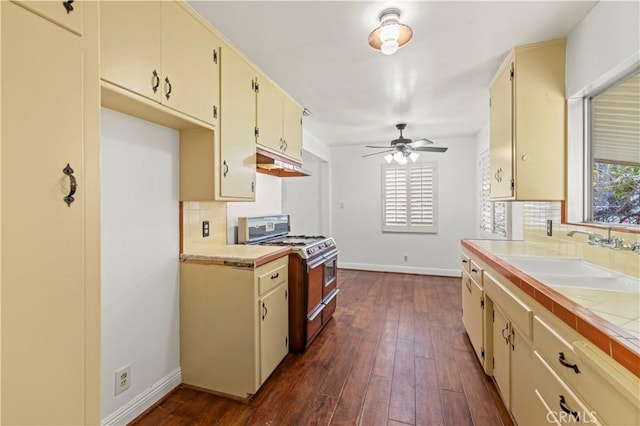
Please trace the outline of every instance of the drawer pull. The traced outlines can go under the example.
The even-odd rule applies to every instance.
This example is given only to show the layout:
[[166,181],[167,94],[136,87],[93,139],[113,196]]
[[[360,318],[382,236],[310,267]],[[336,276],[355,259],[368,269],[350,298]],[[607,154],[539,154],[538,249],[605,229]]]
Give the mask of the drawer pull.
[[463,258],[462,263],[467,263],[467,261],[468,260],[464,259]]
[[558,360],[561,365],[567,368],[569,368],[573,369],[576,374],[580,373],[579,369],[577,365],[578,364],[571,364],[567,362],[565,356],[563,352],[559,352],[559,356]]
[[579,414],[575,411],[571,411],[567,405],[565,399],[563,395],[559,395],[560,398],[559,405],[562,411],[566,413],[571,415],[577,421],[575,422],[580,422]]
[[273,275],[270,276],[271,280],[277,279],[279,276],[279,272]]
[[470,270],[475,273],[479,272],[478,271],[477,269],[473,268]]
[[468,278],[465,284],[469,292],[472,293],[471,282],[470,278],[469,280]]
[[266,315],[267,317],[268,310],[264,302],[263,301],[262,305],[263,312],[262,319],[264,322]]

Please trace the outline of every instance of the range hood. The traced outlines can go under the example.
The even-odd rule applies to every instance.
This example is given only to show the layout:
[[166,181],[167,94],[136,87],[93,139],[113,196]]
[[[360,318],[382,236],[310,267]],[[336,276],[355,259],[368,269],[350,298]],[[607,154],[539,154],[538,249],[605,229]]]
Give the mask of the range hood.
[[301,164],[287,158],[260,148],[256,148],[256,167],[258,172],[280,177],[293,177],[310,176],[311,172],[303,168]]

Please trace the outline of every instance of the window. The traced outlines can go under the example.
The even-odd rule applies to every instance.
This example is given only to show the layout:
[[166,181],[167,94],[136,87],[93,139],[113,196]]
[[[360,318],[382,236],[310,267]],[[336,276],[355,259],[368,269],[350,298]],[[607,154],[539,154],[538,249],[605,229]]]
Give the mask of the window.
[[590,219],[594,222],[598,222],[640,225],[640,72],[635,74],[590,99],[590,127],[589,138],[590,154],[589,167],[590,173],[587,197],[590,201]]
[[507,239],[508,213],[508,203],[503,201],[490,202],[489,150],[485,150],[481,155],[480,163],[481,175],[480,206],[480,227],[482,235],[488,237],[493,233],[493,237],[498,236]]
[[382,230],[388,232],[410,232],[437,233],[437,162],[424,162],[405,165],[382,165],[382,196],[383,219]]

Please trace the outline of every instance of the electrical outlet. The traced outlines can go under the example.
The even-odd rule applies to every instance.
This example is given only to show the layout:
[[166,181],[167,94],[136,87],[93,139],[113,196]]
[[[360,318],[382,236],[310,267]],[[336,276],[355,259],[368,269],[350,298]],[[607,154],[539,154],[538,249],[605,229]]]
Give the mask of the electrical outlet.
[[552,236],[552,220],[547,220],[546,223],[546,235],[548,236]]
[[408,255],[404,255],[403,258],[404,262],[408,262]]
[[210,234],[210,230],[209,221],[203,221],[202,224],[202,236],[204,237],[208,237]]
[[115,396],[130,388],[131,380],[131,365],[128,365],[120,369],[115,372]]

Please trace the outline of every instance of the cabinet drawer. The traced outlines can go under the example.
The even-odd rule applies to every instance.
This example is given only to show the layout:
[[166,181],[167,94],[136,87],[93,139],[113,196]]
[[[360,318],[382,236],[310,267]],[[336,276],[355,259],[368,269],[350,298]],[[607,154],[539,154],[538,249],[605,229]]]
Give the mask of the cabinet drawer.
[[536,350],[540,353],[550,366],[569,384],[573,386],[575,385],[576,376],[581,373],[580,367],[577,362],[578,360],[573,351],[572,345],[556,333],[556,331],[536,315],[533,322],[533,333]]
[[470,269],[470,258],[466,255],[463,252],[461,255],[461,266],[463,271],[468,273]]
[[574,343],[574,355],[577,359],[581,373],[575,376],[575,390],[604,423],[614,425],[640,425],[640,379],[626,372],[621,372],[622,368],[618,365],[614,365],[612,360],[583,342],[578,341]]
[[272,289],[282,284],[287,282],[288,274],[288,265],[282,265],[276,266],[265,273],[261,273],[258,277],[258,286],[261,295]]
[[483,269],[476,263],[472,260],[470,260],[469,270],[469,274],[472,278],[479,286],[483,286]]
[[533,365],[533,376],[536,389],[551,409],[560,424],[574,424],[579,423],[600,424],[599,420],[594,416],[597,414],[589,410],[567,386],[546,362],[538,352],[534,350]]
[[531,308],[525,304],[501,283],[489,273],[484,272],[484,285],[485,291],[493,301],[497,305],[501,308],[508,318],[518,327],[525,337],[531,339],[532,333],[532,328],[533,312]]

